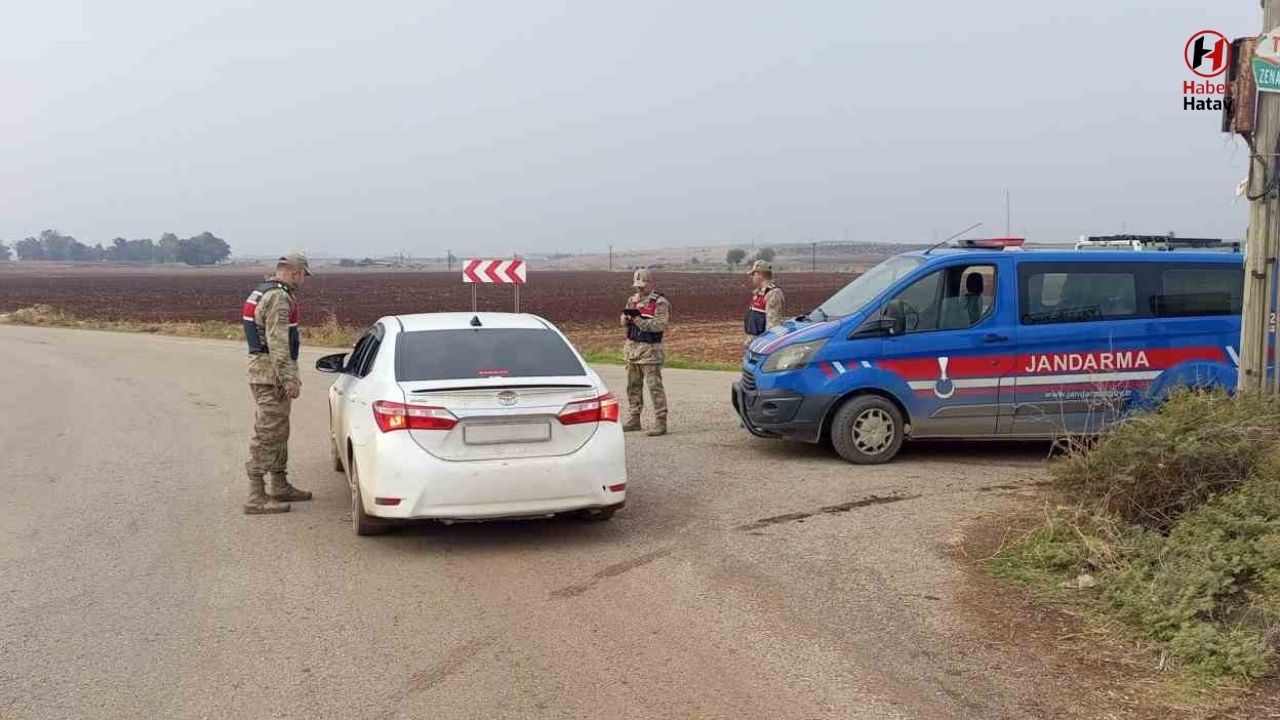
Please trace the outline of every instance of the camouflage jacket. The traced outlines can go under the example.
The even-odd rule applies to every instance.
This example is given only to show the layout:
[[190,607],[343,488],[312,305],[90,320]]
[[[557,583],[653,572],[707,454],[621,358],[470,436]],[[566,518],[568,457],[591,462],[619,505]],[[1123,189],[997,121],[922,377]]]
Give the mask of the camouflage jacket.
[[663,364],[666,358],[662,338],[668,327],[670,310],[670,302],[660,293],[654,291],[647,295],[634,294],[627,301],[625,308],[640,310],[640,315],[624,325],[627,332],[627,338],[623,350],[624,361],[633,364]]
[[785,298],[782,290],[771,282],[759,290],[754,290],[746,314],[744,325],[745,331],[748,336],[757,336],[782,323],[784,319],[784,310]]
[[298,307],[291,288],[282,282],[264,291],[255,291],[257,301],[252,294],[245,307],[245,320],[252,318],[258,334],[259,345],[265,344],[267,351],[249,355],[248,374],[249,382],[255,384],[269,384],[282,387],[300,382],[296,351],[298,327]]

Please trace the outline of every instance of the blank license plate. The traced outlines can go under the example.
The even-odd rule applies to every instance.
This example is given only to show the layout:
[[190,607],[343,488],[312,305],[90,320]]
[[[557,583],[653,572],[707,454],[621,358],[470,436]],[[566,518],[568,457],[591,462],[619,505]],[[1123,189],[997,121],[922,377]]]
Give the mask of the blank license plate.
[[486,445],[508,443],[523,443],[546,442],[551,440],[551,428],[550,423],[536,423],[475,425],[464,426],[463,438],[465,443],[469,445]]

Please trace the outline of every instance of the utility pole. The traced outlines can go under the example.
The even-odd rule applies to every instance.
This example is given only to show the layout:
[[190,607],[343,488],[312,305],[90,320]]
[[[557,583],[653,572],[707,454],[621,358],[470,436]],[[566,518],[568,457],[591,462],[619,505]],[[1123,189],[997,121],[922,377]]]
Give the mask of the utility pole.
[[[1257,125],[1254,131],[1248,188],[1250,203],[1250,219],[1245,252],[1245,271],[1238,385],[1240,392],[1280,392],[1280,385],[1275,382],[1274,373],[1268,376],[1268,354],[1274,329],[1271,325],[1271,310],[1274,305],[1276,293],[1277,226],[1280,222],[1280,197],[1276,180],[1280,175],[1280,158],[1277,154],[1277,135],[1280,131],[1280,94],[1271,92],[1257,92]],[[1263,32],[1268,33],[1280,27],[1280,0],[1264,0]]]
[[812,270],[816,272],[816,255],[817,243],[815,240],[812,244]]
[[613,245],[608,245],[608,269],[611,273],[613,270]]

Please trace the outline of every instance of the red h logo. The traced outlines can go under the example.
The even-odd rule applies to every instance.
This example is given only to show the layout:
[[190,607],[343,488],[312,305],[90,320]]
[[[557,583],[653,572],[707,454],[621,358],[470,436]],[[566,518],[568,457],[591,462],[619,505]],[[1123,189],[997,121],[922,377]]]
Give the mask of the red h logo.
[[1191,37],[1184,48],[1184,59],[1189,69],[1198,76],[1208,78],[1216,77],[1226,71],[1230,59],[1231,44],[1222,34],[1212,30],[1202,30]]

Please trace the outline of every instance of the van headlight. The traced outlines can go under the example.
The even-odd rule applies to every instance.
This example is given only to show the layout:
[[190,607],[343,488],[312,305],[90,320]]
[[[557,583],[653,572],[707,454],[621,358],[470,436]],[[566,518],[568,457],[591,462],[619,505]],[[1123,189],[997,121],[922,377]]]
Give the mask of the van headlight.
[[763,372],[773,372],[791,370],[805,366],[816,352],[826,344],[827,340],[822,340],[795,344],[783,348],[773,353],[766,359],[761,368]]

